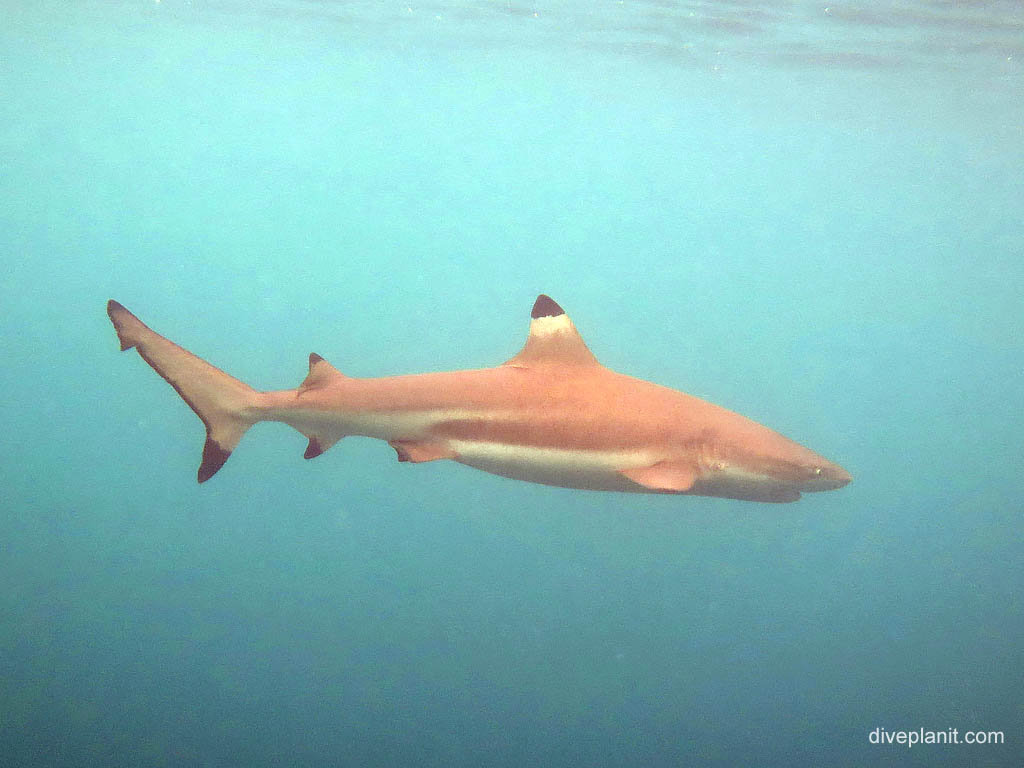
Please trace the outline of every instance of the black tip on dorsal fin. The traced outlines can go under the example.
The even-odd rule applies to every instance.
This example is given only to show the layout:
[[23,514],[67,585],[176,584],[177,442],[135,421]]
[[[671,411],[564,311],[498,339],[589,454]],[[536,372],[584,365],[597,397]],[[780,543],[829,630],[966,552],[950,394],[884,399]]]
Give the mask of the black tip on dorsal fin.
[[309,368],[312,369],[314,365],[325,359],[317,353],[310,353],[309,358]]
[[554,317],[566,314],[564,310],[553,300],[545,294],[540,294],[536,300],[531,312],[531,318],[535,319],[543,317]]
[[547,364],[576,365],[599,365],[579,334],[568,316],[561,306],[545,294],[540,294],[535,302],[531,314],[530,331],[525,344],[518,354],[504,364],[516,367],[528,367]]

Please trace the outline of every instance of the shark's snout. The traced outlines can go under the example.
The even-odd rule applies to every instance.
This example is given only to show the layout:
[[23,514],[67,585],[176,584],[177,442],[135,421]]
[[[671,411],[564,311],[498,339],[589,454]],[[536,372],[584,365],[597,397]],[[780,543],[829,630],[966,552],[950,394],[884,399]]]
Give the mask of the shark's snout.
[[823,491],[839,489],[851,482],[852,476],[842,467],[829,461],[813,466],[809,471],[809,476],[801,490],[806,491]]

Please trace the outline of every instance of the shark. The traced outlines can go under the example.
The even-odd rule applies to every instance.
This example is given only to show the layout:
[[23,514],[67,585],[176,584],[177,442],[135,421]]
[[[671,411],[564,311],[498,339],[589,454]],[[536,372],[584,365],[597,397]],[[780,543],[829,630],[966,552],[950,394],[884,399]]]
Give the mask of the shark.
[[123,351],[133,348],[174,389],[203,422],[207,431],[197,478],[203,484],[219,471],[248,429],[260,421],[284,422],[308,438],[304,459],[318,457],[346,436],[364,436],[388,442],[401,462],[417,463],[450,460],[503,477],[573,489],[718,497],[747,501],[781,503],[800,500],[802,493],[840,489],[852,480],[847,470],[753,420],[683,392],[619,373],[600,364],[560,305],[543,293],[533,304],[527,341],[518,353],[497,367],[372,378],[347,377],[315,352],[309,356],[308,374],[296,389],[259,392],[152,330],[121,304],[110,299],[107,309]]

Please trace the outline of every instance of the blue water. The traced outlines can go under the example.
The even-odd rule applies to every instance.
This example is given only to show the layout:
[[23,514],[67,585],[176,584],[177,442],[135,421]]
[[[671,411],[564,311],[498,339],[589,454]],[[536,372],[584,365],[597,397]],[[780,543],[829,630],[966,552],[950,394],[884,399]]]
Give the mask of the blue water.
[[[49,2],[7,4],[0,27],[0,398],[3,493],[0,514],[0,764],[7,766],[324,766],[1020,765],[1024,759],[1024,524],[1024,16],[1018,3],[463,2]],[[280,424],[255,427],[215,479],[196,486],[202,424],[135,354],[120,354],[103,305],[115,297],[158,330],[260,389],[296,386],[314,350],[354,377],[487,366],[508,359],[521,345],[537,293],[559,300],[603,364],[713,400],[773,427],[850,469],[852,485],[781,506],[712,499],[602,494],[526,485],[446,462],[400,465],[388,445],[353,437],[306,463],[303,437]],[[872,729],[1003,731],[1003,745],[873,746]]]

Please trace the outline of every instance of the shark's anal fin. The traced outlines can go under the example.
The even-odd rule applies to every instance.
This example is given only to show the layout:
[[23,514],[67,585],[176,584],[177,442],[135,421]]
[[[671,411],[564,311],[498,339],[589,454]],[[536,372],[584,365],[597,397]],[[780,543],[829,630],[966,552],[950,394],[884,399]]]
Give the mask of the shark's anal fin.
[[303,455],[304,459],[312,459],[318,457],[340,440],[342,436],[332,436],[327,434],[313,435],[307,434],[309,441],[306,449]]
[[681,461],[662,461],[650,466],[621,470],[620,473],[632,481],[646,488],[668,492],[685,492],[692,488],[697,478],[697,472],[691,464]]
[[457,456],[446,443],[440,442],[405,440],[394,440],[389,443],[396,452],[399,462],[421,463],[443,459],[452,459]]
[[[309,356],[309,373],[295,392],[298,399],[346,379],[347,377],[336,369],[321,356],[312,352]],[[319,430],[315,432],[302,426],[295,426],[310,440],[303,455],[304,459],[311,459],[319,456],[335,444],[344,435],[340,434],[333,434]]]

